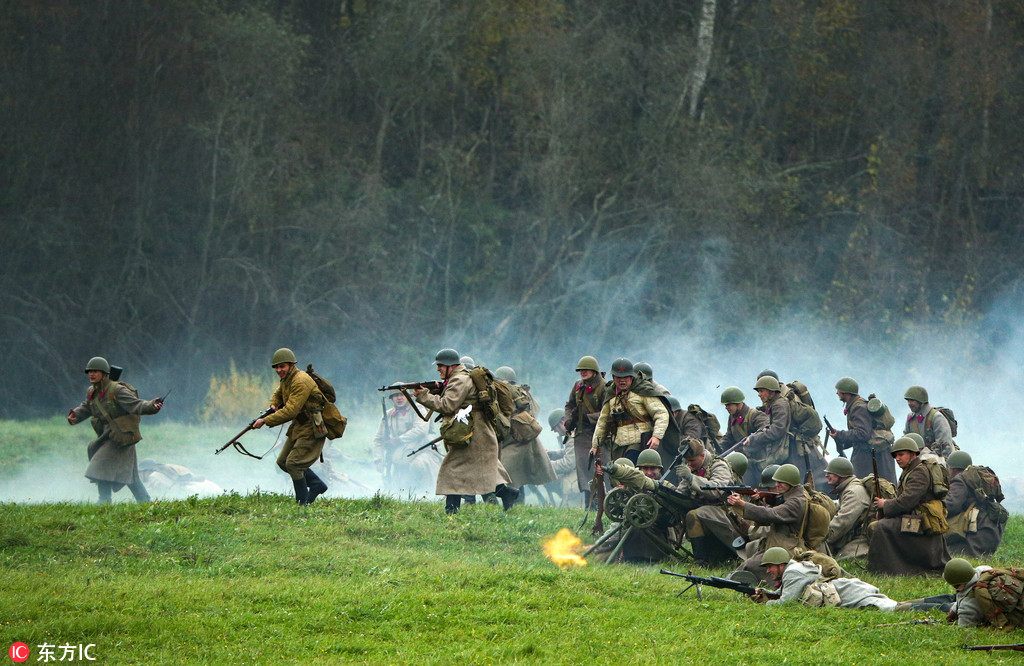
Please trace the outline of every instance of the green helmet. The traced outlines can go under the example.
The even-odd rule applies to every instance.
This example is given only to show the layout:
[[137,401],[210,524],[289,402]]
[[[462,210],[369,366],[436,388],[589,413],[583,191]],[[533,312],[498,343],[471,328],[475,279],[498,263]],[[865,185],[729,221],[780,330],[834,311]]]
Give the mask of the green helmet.
[[455,350],[450,348],[446,348],[438,351],[435,356],[434,362],[436,365],[451,366],[460,365],[460,354]]
[[966,559],[957,557],[949,560],[944,567],[943,577],[946,582],[955,587],[969,582],[974,576],[976,571],[972,564]]
[[771,565],[788,564],[791,558],[789,553],[786,549],[776,546],[767,549],[764,553],[761,561],[762,565]]
[[923,404],[929,401],[927,390],[921,386],[911,386],[906,390],[904,398],[907,400],[913,400]]
[[763,469],[761,475],[760,487],[765,488],[769,488],[774,486],[773,476],[780,466],[776,464],[773,464]]
[[774,371],[770,369],[765,369],[758,374],[757,378],[759,379],[763,377],[768,376],[778,380],[779,378],[778,374]]
[[612,363],[611,370],[612,377],[635,377],[633,362],[626,358],[618,358]]
[[952,453],[947,459],[947,466],[951,469],[958,469],[963,470],[972,465],[973,463],[971,456],[965,451],[959,450]]
[[859,393],[859,385],[853,378],[847,377],[843,377],[836,382],[835,389],[840,392],[850,393],[855,395]]
[[85,373],[93,370],[97,370],[109,375],[110,371],[110,366],[107,360],[102,357],[93,357],[88,362],[85,368]]
[[755,385],[755,390],[762,389],[766,389],[770,391],[781,392],[781,385],[777,378],[766,375],[758,379]]
[[867,403],[867,408],[869,413],[875,416],[880,416],[884,413],[885,405],[877,398],[870,398]]
[[633,468],[635,467],[634,462],[627,458],[623,457],[615,460],[613,464]]
[[895,440],[890,449],[891,453],[894,454],[901,451],[919,452],[920,448],[913,438],[905,435]]
[[642,374],[645,378],[649,380],[653,379],[653,369],[651,365],[645,362],[639,362],[634,365],[634,371],[637,373]]
[[548,417],[549,425],[551,429],[555,429],[562,420],[563,420],[565,413],[564,409],[559,408],[554,410],[550,412]]
[[669,404],[671,411],[678,411],[682,409],[681,403],[679,401],[677,397],[669,395],[671,396],[667,396],[667,400]]
[[297,363],[296,357],[293,351],[288,348],[279,348],[273,353],[271,366],[273,366],[284,363]]
[[745,474],[748,468],[748,459],[744,454],[738,451],[734,451],[725,457],[735,476],[742,478]]
[[587,355],[580,358],[576,367],[576,371],[585,370],[589,370],[599,374],[600,370],[596,357]]
[[514,370],[508,366],[501,366],[493,372],[495,378],[508,383],[515,383],[517,378]]
[[663,467],[663,466],[660,454],[655,449],[646,449],[641,451],[636,462],[636,467],[642,467],[646,466],[651,467]]
[[460,357],[459,361],[466,369],[473,370],[476,366],[475,360],[467,355]]
[[849,459],[841,457],[837,457],[830,460],[825,471],[841,477],[851,477],[854,473],[854,469],[852,464]]
[[799,469],[795,465],[786,463],[780,466],[772,476],[772,480],[779,482],[785,483],[793,487],[800,485],[801,482]]
[[913,440],[915,444],[917,444],[919,450],[925,448],[925,442],[923,437],[921,434],[914,432],[903,435],[903,437],[908,437]]
[[729,404],[740,404],[744,402],[745,396],[740,388],[733,386],[728,387],[722,392],[720,401],[722,405]]

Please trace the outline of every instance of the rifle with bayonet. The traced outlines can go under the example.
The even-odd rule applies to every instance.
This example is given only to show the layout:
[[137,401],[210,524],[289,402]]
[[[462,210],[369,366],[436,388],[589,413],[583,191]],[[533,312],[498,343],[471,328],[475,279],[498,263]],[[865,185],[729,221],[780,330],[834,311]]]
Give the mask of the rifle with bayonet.
[[237,434],[226,443],[214,451],[216,456],[231,445],[237,452],[255,459],[260,460],[265,456],[267,452],[259,456],[254,455],[246,449],[239,440],[244,435],[252,429],[257,420],[263,419],[277,410],[271,405],[253,419]]
[[679,592],[679,597],[691,588],[696,588],[698,600],[703,600],[702,591],[702,585],[718,589],[728,589],[752,597],[760,594],[769,599],[778,599],[782,594],[778,591],[773,591],[755,587],[749,584],[722,577],[702,577],[689,574],[682,574],[661,568],[660,573],[666,575],[683,578],[691,584]]
[[439,442],[443,439],[443,436],[438,436],[425,444],[409,452],[405,457],[411,457],[422,451],[427,448],[432,448],[436,452],[438,452],[436,445]]
[[[830,433],[836,430],[829,421],[827,417],[823,415],[823,421],[825,425],[826,429],[826,447],[827,445],[827,438]],[[838,440],[835,440],[836,449],[837,453],[840,457],[846,458],[845,449]]]

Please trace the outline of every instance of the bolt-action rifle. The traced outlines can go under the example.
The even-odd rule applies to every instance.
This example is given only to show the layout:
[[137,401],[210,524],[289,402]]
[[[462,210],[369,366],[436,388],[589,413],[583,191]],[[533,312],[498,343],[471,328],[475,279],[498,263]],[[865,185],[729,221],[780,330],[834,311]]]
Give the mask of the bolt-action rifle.
[[425,444],[409,452],[406,457],[411,457],[422,451],[427,448],[432,448],[436,453],[438,450],[436,444],[442,440],[444,436],[438,436]]
[[262,419],[276,411],[274,407],[270,406],[249,422],[245,428],[243,429],[230,440],[215,451],[215,455],[220,453],[230,446],[241,454],[260,460],[267,454],[257,456],[248,451],[239,440],[244,435],[252,429],[257,420]]
[[661,568],[660,573],[666,575],[683,578],[691,584],[679,592],[680,596],[691,588],[696,588],[698,599],[703,600],[701,586],[732,590],[748,596],[754,596],[759,593],[770,599],[778,599],[782,594],[778,591],[774,591],[758,588],[746,583],[722,577],[702,577],[689,574],[682,574]]
[[[829,421],[827,417],[823,415],[823,421],[825,425],[826,429],[826,448],[827,446],[827,441],[830,431],[836,430]],[[837,454],[841,457],[846,458],[845,449],[836,439],[835,442]]]

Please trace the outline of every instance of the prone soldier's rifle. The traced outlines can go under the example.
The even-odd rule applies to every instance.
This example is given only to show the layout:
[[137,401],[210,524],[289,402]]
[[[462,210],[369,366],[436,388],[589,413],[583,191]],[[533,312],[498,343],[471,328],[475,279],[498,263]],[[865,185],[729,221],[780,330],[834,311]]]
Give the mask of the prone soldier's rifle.
[[277,410],[271,405],[249,422],[247,426],[222,446],[215,450],[215,456],[231,446],[239,453],[261,461],[277,444],[276,441],[272,447],[262,454],[258,456],[248,451],[239,440],[244,435],[252,429],[257,420],[263,419]]
[[768,599],[778,599],[782,594],[778,591],[766,590],[743,582],[721,577],[705,577],[695,576],[689,573],[683,574],[661,568],[660,573],[666,575],[683,578],[690,583],[687,587],[680,591],[677,596],[680,596],[691,588],[695,588],[698,600],[703,600],[702,591],[702,586],[731,590],[754,598],[759,593]]

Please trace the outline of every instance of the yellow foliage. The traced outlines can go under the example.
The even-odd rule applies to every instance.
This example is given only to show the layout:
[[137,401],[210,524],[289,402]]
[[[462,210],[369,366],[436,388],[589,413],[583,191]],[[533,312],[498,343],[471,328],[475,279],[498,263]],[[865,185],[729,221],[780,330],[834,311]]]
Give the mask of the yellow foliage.
[[269,401],[276,384],[271,378],[251,373],[242,373],[237,370],[235,363],[231,361],[227,376],[211,375],[208,392],[200,413],[200,419],[205,422],[234,422],[251,420]]

